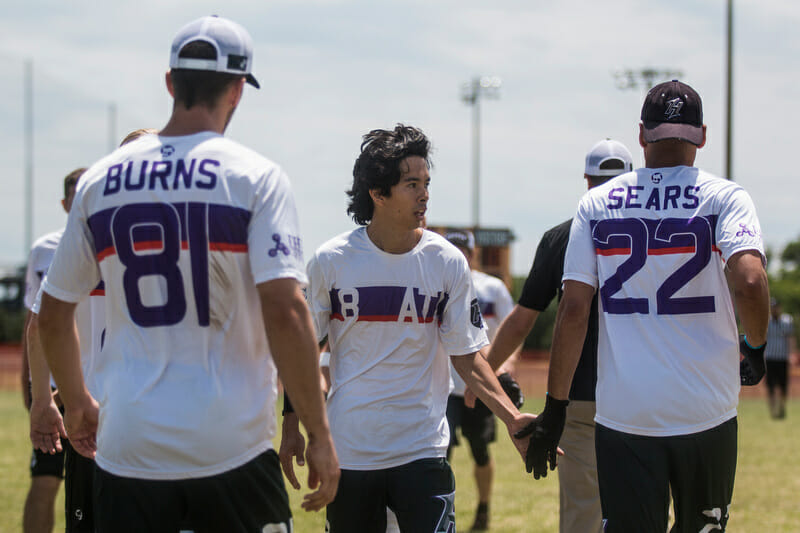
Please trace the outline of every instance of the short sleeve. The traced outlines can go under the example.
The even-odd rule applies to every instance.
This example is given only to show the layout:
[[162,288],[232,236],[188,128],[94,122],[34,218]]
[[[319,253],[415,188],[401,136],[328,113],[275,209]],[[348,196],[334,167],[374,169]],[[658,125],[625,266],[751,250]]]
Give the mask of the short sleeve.
[[85,203],[84,193],[87,189],[79,187],[72,205],[65,230],[61,238],[43,284],[43,291],[64,302],[77,303],[99,284],[101,278],[100,269],[95,253],[94,241],[88,224]]
[[[544,235],[537,248],[533,264],[524,285],[519,300],[521,306],[541,312],[545,310],[556,295],[560,286],[563,269],[563,261],[564,243],[560,242],[555,231],[551,230]],[[563,239],[566,241],[566,234]]]
[[464,256],[459,253],[452,262],[448,263],[449,277],[448,297],[441,316],[440,337],[443,347],[448,355],[464,355],[472,353],[489,344],[485,326],[480,313],[480,309],[472,281],[469,266]]
[[248,248],[251,270],[254,280],[257,284],[275,279],[293,278],[304,285],[307,281],[304,269],[302,242],[300,236],[299,223],[294,196],[287,175],[278,168],[266,175],[256,184],[253,212],[248,231]]
[[307,266],[308,284],[306,291],[307,302],[311,312],[312,318],[317,335],[317,340],[320,341],[328,334],[330,320],[331,308],[330,293],[327,287],[321,265],[316,253]]
[[581,200],[571,226],[564,262],[564,273],[561,281],[571,280],[578,281],[594,287],[598,287],[597,260],[593,240],[589,206],[590,198],[587,193]]
[[730,257],[741,251],[750,250],[757,250],[764,259],[765,255],[760,225],[752,199],[743,188],[737,186],[730,194],[723,197],[717,228],[716,241],[724,260],[728,261]]

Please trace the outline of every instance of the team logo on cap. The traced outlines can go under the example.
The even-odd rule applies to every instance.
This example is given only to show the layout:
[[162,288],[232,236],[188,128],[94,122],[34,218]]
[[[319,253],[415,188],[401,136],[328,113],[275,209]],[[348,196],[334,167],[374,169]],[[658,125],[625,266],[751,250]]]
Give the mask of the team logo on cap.
[[657,172],[652,174],[650,178],[653,184],[658,184],[662,181],[663,177],[663,175],[659,172]]
[[246,71],[247,65],[247,57],[242,55],[229,54],[228,59],[228,69],[238,70],[242,71]]
[[681,116],[680,111],[684,104],[684,103],[680,98],[676,97],[676,98],[667,101],[668,106],[664,114],[668,120]]

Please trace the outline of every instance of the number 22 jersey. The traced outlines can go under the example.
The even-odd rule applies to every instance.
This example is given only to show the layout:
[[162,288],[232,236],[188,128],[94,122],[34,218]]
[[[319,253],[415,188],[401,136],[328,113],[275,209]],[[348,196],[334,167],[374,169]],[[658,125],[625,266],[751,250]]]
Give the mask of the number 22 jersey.
[[599,322],[597,404],[596,422],[612,429],[628,433],[651,436],[683,435],[710,429],[735,416],[739,390],[739,356],[736,321],[724,270],[725,261],[738,252],[752,249],[764,256],[760,227],[752,201],[742,187],[693,167],[682,166],[656,169],[645,168],[625,174],[587,192],[581,200],[571,228],[563,279],[582,282],[598,288]]
[[276,370],[269,354],[256,284],[279,278],[291,278],[306,283],[295,205],[287,176],[278,166],[258,154],[213,132],[177,137],[146,136],[120,148],[91,167],[81,179],[66,228],[43,289],[62,301],[76,302],[96,286],[102,274],[106,292],[106,335],[102,354],[94,364],[100,392],[97,465],[115,475],[148,479],[180,479],[215,475],[241,465],[270,448],[275,431]]

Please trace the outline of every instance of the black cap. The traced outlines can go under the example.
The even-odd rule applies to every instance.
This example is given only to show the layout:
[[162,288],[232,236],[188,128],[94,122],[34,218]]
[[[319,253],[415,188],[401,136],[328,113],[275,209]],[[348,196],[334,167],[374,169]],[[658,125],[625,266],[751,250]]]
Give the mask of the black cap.
[[701,145],[703,141],[703,116],[701,99],[697,92],[688,85],[676,80],[672,80],[655,86],[647,94],[641,112],[641,119],[644,126],[644,139],[648,142],[654,142],[666,139],[680,139],[696,145]]

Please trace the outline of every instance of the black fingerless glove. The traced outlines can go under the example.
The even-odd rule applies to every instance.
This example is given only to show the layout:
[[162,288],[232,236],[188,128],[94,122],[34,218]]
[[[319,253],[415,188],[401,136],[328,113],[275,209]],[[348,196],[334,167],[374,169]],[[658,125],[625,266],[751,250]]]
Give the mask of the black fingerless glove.
[[758,384],[764,376],[766,371],[764,356],[766,343],[756,348],[752,347],[747,341],[746,336],[740,336],[740,352],[744,357],[740,362],[740,373],[741,385],[746,386],[752,386]]
[[515,434],[514,437],[520,439],[530,434],[530,441],[526,453],[526,469],[528,473],[533,472],[535,480],[546,476],[548,462],[551,470],[555,470],[557,463],[557,449],[559,441],[564,429],[566,418],[566,410],[569,400],[558,400],[553,398],[548,394],[543,412],[527,426]]

